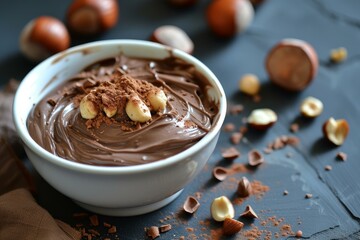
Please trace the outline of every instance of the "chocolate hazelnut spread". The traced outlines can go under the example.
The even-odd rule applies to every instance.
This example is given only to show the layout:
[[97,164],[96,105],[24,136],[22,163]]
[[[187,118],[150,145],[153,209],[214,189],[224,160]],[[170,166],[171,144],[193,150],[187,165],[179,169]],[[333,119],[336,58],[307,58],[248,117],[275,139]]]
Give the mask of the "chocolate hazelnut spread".
[[[206,78],[196,70],[194,66],[174,57],[169,57],[161,60],[133,58],[122,55],[115,58],[103,60],[93,64],[82,71],[48,94],[32,109],[27,120],[27,125],[31,136],[42,147],[53,154],[72,161],[93,165],[108,166],[125,166],[142,164],[160,160],[174,155],[188,148],[200,140],[210,130],[218,112],[218,106],[207,94],[210,85]],[[155,102],[150,96],[155,96]],[[135,118],[139,116],[145,118]]]

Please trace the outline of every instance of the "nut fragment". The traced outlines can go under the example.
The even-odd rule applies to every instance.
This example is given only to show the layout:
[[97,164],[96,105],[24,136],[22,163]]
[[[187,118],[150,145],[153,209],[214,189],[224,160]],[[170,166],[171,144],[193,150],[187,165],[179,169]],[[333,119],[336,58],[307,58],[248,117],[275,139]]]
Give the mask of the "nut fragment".
[[148,93],[147,97],[153,110],[157,111],[161,111],[165,109],[167,101],[167,98],[163,90],[159,89],[155,89],[157,90],[153,90]]
[[334,144],[338,146],[342,145],[346,139],[348,135],[349,131],[349,125],[345,119],[341,119],[335,120],[335,119],[331,117],[323,124],[323,133],[326,139],[327,139]]
[[227,218],[233,218],[235,214],[235,211],[233,205],[229,199],[225,196],[220,196],[222,197],[215,198],[212,203],[211,206],[211,212],[212,218],[216,221],[223,221]]
[[183,51],[190,54],[194,51],[194,46],[193,42],[184,30],[176,26],[169,25],[165,25],[165,26],[158,27],[153,33],[151,37],[151,40]]
[[89,95],[87,95],[81,100],[80,105],[80,111],[82,118],[87,119],[92,119],[96,117],[98,113],[98,108],[94,102],[89,99]]
[[217,180],[222,181],[226,179],[228,175],[228,170],[226,168],[220,167],[218,166],[213,169],[213,175]]
[[263,163],[264,162],[264,158],[260,151],[259,151],[255,149],[256,150],[252,150],[248,152],[248,163],[249,165],[254,167],[259,165]]
[[342,47],[335,49],[333,49],[331,50],[330,55],[330,59],[332,62],[337,63],[344,61],[347,57],[347,52],[346,48]]
[[318,59],[315,49],[308,43],[298,39],[283,39],[272,48],[268,54],[266,60],[266,69],[272,81],[279,86],[287,90],[294,91],[299,91],[304,89],[311,83],[317,72],[318,66]]
[[252,189],[251,185],[249,181],[246,177],[242,177],[239,182],[238,184],[237,193],[239,197],[247,197],[251,195]]
[[313,118],[317,117],[318,116],[322,113],[323,109],[323,103],[319,99],[310,96],[310,97],[305,98],[301,104],[300,109],[301,114],[306,117]]
[[346,161],[347,159],[347,154],[344,152],[338,152],[336,156],[336,158],[342,161]]
[[239,87],[240,91],[244,93],[249,95],[254,96],[259,93],[260,87],[260,82],[257,76],[253,74],[246,74],[244,75],[243,75],[239,82]]
[[191,196],[188,196],[183,206],[184,211],[191,214],[197,211],[200,206],[200,204],[197,199]]
[[103,110],[105,112],[106,116],[110,118],[114,116],[117,112],[117,107],[115,106],[111,106],[113,107],[104,107]]
[[223,227],[223,233],[226,235],[234,235],[234,234],[239,232],[243,228],[244,224],[241,222],[237,220],[229,218],[227,218],[224,220]]
[[159,228],[156,226],[150,226],[152,227],[148,228],[146,232],[147,232],[147,236],[151,238],[152,239],[154,239],[160,236]]
[[20,40],[20,48],[22,53],[29,59],[35,61],[39,61],[44,59],[58,52],[62,51],[66,49],[70,46],[70,35],[67,30],[64,24],[59,20],[55,18],[47,16],[41,16],[29,22],[23,29],[21,33]]
[[128,116],[132,121],[139,122],[145,122],[151,119],[151,113],[149,109],[146,105],[137,95],[132,95],[126,105],[126,109],[125,109]]
[[221,37],[231,37],[241,32],[245,31],[252,21],[254,16],[254,10],[252,4],[247,0],[218,0],[216,1],[212,1],[207,9],[206,15],[208,24],[214,33]]
[[258,218],[257,214],[255,212],[251,206],[249,205],[247,205],[244,212],[239,216],[241,217],[254,218]]
[[255,129],[261,130],[265,130],[272,126],[277,120],[277,116],[275,112],[272,110],[267,108],[264,108],[260,109],[256,109],[252,111],[247,119],[248,124]]
[[161,225],[159,228],[160,232],[163,233],[171,230],[172,228],[171,224],[164,224],[166,225]]
[[240,152],[235,148],[233,147],[229,147],[231,148],[224,149],[222,153],[222,156],[223,158],[232,160],[240,156]]

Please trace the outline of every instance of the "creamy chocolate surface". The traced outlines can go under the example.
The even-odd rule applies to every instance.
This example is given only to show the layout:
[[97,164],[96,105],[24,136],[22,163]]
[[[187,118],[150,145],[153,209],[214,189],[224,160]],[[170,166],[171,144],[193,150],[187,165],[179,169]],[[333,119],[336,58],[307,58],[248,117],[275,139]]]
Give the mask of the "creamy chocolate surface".
[[[209,84],[205,77],[198,73],[193,66],[179,59],[172,57],[161,60],[131,58],[122,55],[113,59],[108,59],[96,63],[88,67],[51,92],[36,105],[30,113],[26,122],[31,136],[38,144],[48,151],[56,155],[72,161],[93,165],[110,166],[121,166],[136,165],[160,160],[174,155],[188,148],[197,142],[211,129],[214,118],[218,111],[218,106],[208,99],[212,99],[206,95]],[[109,117],[100,109],[95,119],[84,119],[80,112],[79,106],[82,99],[89,94],[100,94],[100,103],[103,108],[109,98],[118,105],[126,104],[134,93],[142,97],[147,95],[148,86],[163,90],[167,98],[166,107],[158,112],[151,109],[151,119],[145,122],[132,121],[119,105],[115,116]],[[123,91],[122,87],[128,88],[130,79],[130,91]],[[111,86],[117,86],[116,90],[111,89]]]

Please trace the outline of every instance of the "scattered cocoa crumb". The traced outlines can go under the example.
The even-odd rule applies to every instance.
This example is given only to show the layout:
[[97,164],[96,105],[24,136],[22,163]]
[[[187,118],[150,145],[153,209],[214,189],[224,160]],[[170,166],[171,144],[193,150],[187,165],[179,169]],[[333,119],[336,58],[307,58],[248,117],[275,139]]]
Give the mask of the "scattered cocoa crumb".
[[308,199],[312,198],[313,195],[309,193],[308,192],[305,196],[306,199]]
[[188,227],[186,229],[187,232],[194,232],[194,228]]
[[299,130],[299,124],[298,123],[294,123],[290,125],[290,131],[294,133],[298,132]]
[[244,110],[244,106],[240,104],[236,104],[238,105],[234,105],[230,107],[230,112],[232,115],[236,115],[240,113]]
[[79,213],[74,213],[73,216],[75,218],[81,218],[89,216],[88,215],[88,213],[81,212]]
[[97,231],[93,229],[90,229],[87,231],[93,235],[98,236],[100,236],[100,233]]
[[105,222],[103,223],[104,227],[110,228],[112,225],[108,223]]
[[346,161],[347,159],[347,154],[343,152],[338,152],[336,156],[336,158],[342,161]]
[[228,123],[224,125],[223,130],[226,132],[231,132],[235,130],[235,125],[232,123]]
[[239,128],[239,132],[243,134],[243,135],[248,131],[248,127],[244,126],[242,126]]
[[255,103],[259,103],[261,100],[261,96],[259,95],[254,95],[253,98],[252,98]]
[[239,132],[236,132],[232,134],[230,138],[231,142],[236,145],[240,143],[243,136],[243,134]]
[[327,165],[323,168],[327,171],[331,171],[332,170],[332,166],[328,165]]
[[240,152],[235,148],[233,147],[229,147],[231,148],[224,149],[222,153],[222,156],[223,158],[232,160],[240,156]]
[[301,230],[298,230],[296,233],[295,237],[300,238],[301,238],[303,234]]
[[185,240],[185,237],[184,236],[180,236],[179,239],[180,240]]
[[288,191],[286,190],[284,190],[283,195],[288,195]]

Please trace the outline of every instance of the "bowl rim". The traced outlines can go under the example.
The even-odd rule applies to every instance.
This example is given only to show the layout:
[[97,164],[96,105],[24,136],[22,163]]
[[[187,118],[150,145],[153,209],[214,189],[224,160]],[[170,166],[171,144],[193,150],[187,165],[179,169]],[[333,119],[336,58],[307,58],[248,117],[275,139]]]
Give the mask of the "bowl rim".
[[[220,82],[212,71],[206,65],[196,58],[180,50],[174,49],[164,45],[144,40],[122,39],[115,39],[111,40],[104,40],[96,41],[75,46],[51,56],[40,63],[27,73],[20,84],[14,98],[13,111],[13,117],[16,129],[18,134],[26,147],[41,158],[51,163],[74,171],[105,175],[142,173],[159,169],[178,163],[184,159],[188,158],[195,153],[201,151],[219,132],[224,121],[227,109],[226,95]],[[172,56],[178,57],[193,64],[204,73],[212,85],[216,87],[220,94],[219,99],[219,110],[217,119],[209,132],[201,139],[196,143],[187,149],[170,157],[156,161],[137,165],[125,166],[106,166],[90,165],[69,160],[63,158],[50,153],[33,140],[28,131],[26,124],[28,115],[26,116],[26,120],[22,122],[21,118],[16,116],[21,107],[21,103],[19,99],[22,92],[26,90],[23,86],[26,81],[31,81],[31,75],[43,66],[58,59],[86,49],[101,46],[108,45],[112,46],[129,45],[140,46],[148,48],[153,48],[170,51]]]

